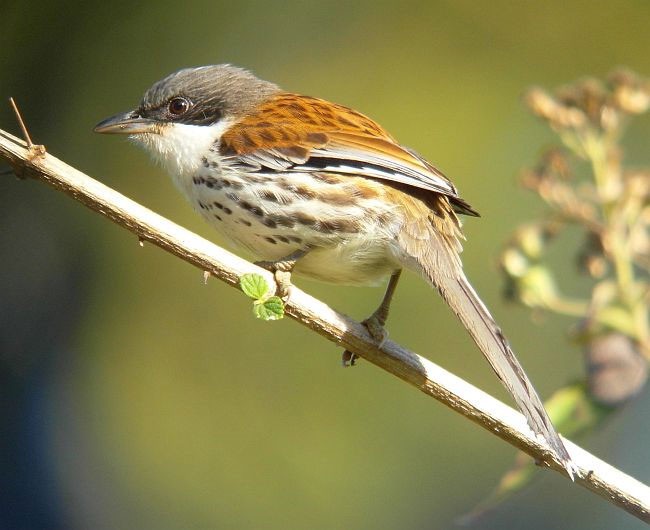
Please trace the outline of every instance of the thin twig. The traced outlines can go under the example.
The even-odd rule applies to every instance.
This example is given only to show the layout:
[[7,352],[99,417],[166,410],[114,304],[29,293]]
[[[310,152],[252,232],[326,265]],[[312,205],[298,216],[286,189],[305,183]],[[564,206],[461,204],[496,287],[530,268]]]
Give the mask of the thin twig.
[[[543,442],[535,437],[521,414],[437,365],[389,340],[379,349],[363,326],[294,287],[286,307],[286,314],[340,346],[355,353],[436,399],[532,457],[539,463],[553,468],[566,478],[561,465]],[[65,193],[137,235],[140,240],[152,243],[232,286],[238,286],[242,274],[253,272],[264,276],[270,285],[274,285],[273,276],[268,272],[222,249],[149,210],[48,154],[35,158],[31,156],[27,144],[0,129],[0,156],[23,170],[24,175],[36,178]],[[594,492],[642,520],[650,522],[650,488],[593,456],[568,440],[566,445],[578,469],[577,483]]]
[[15,114],[18,123],[20,127],[28,149],[32,149],[34,145],[28,132],[27,128],[19,110],[15,101],[13,97],[10,97],[9,100]]

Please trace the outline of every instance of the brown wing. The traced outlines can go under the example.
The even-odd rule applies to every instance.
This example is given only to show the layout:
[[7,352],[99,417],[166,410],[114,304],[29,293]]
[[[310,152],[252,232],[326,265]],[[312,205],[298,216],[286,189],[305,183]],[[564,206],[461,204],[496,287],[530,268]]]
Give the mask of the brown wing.
[[322,171],[354,175],[386,180],[448,196],[459,212],[477,215],[458,195],[456,188],[443,174],[416,153],[400,145],[381,127],[371,119],[349,108],[315,98],[288,93],[280,93],[261,106],[253,113],[236,122],[221,138],[220,149],[222,155],[258,171],[266,170],[301,171]]

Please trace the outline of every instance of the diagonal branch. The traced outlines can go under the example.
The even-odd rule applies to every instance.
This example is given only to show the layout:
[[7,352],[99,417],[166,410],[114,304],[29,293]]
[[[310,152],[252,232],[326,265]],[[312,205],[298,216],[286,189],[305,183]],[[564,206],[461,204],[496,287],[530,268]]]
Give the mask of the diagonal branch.
[[[389,340],[379,349],[362,325],[294,287],[286,309],[286,314],[340,346],[357,354],[438,400],[532,457],[539,463],[554,469],[566,477],[560,464],[544,443],[535,437],[521,414],[437,365]],[[41,150],[27,147],[26,143],[0,129],[0,156],[9,162],[17,175],[36,178],[65,193],[135,234],[142,240],[150,242],[237,288],[241,274],[253,272],[264,276],[270,285],[274,285],[273,276],[268,272],[230,253],[147,209]],[[576,482],[646,522],[650,522],[650,488],[597,458],[571,442],[565,442],[579,471]]]

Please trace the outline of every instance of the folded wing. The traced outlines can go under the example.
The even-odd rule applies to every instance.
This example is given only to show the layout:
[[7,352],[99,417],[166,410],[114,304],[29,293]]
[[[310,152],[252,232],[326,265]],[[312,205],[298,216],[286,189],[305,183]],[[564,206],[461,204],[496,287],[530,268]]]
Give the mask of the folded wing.
[[249,115],[234,124],[220,139],[220,151],[228,163],[240,167],[245,166],[251,171],[265,172],[273,171],[325,172],[358,176],[389,181],[402,186],[402,189],[415,188],[447,196],[459,213],[478,215],[458,194],[457,189],[444,174],[413,151],[400,145],[382,128],[372,120],[354,110],[318,99],[294,94],[281,93]]

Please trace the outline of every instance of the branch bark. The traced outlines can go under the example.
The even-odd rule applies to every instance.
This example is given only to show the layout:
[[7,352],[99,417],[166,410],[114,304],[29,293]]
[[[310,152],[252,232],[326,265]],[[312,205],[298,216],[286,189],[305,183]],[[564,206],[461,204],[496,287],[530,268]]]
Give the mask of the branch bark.
[[[547,447],[530,431],[523,416],[511,408],[428,360],[389,340],[379,349],[362,325],[294,287],[285,310],[287,315],[343,348],[348,349],[441,402],[534,458],[537,463],[558,471],[566,478],[561,465]],[[274,286],[273,276],[268,272],[232,254],[149,210],[34,146],[30,147],[20,139],[0,130],[0,157],[10,162],[17,176],[36,178],[65,193],[135,234],[142,240],[150,242],[237,288],[242,274],[253,272],[262,275]],[[597,458],[573,443],[566,441],[567,448],[579,470],[576,482],[644,521],[650,522],[650,488]]]

